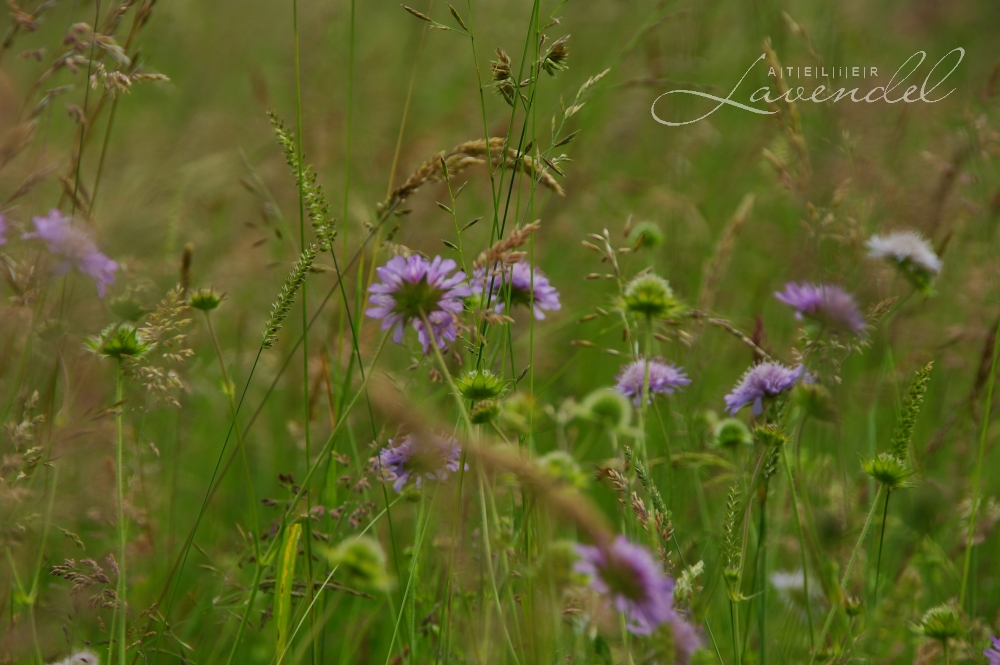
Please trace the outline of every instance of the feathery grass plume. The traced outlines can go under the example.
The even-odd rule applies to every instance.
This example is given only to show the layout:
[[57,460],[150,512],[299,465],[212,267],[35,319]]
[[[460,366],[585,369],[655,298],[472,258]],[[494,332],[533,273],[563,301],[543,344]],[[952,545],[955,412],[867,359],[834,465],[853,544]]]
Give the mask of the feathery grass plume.
[[653,504],[654,510],[667,516],[670,514],[658,489],[649,478],[644,465],[642,461],[635,458],[633,451],[630,446],[624,446],[624,449],[626,461],[633,465],[637,476],[643,487],[649,495]]
[[728,495],[725,515],[723,523],[723,551],[726,562],[724,573],[730,598],[735,601],[740,600],[739,582],[742,570],[742,548],[740,536],[742,512],[740,508],[740,489],[738,480],[730,488]]
[[493,81],[494,90],[513,108],[515,96],[517,92],[518,87],[512,76],[511,67],[511,61],[509,56],[502,48],[496,47],[497,60],[491,61],[491,77]]
[[301,163],[297,152],[294,133],[286,128],[282,120],[273,109],[267,112],[278,143],[282,148],[288,165],[302,194],[304,205],[318,241],[317,245],[320,252],[329,251],[335,236],[334,220],[328,217],[329,207],[321,185],[317,183],[317,175],[312,172],[312,166]]
[[915,423],[924,399],[933,365],[933,361],[918,370],[911,384],[901,412],[897,426],[890,445],[890,451],[892,455],[904,462],[908,459],[911,440]]
[[316,257],[317,247],[311,244],[302,253],[286,279],[277,301],[273,304],[271,312],[262,335],[262,348],[270,349],[277,340],[277,335],[294,302],[296,292],[303,283]]
[[[802,132],[801,117],[796,104],[790,100],[789,89],[784,77],[780,75],[775,77],[770,77],[776,89],[778,99],[784,101],[784,105],[768,104],[771,108],[778,111],[778,117],[785,132],[799,159],[801,168],[800,179],[808,176],[810,172],[808,149]],[[779,72],[783,71],[781,64],[772,46],[769,36],[764,42],[763,46],[767,67]]]
[[404,201],[424,184],[443,181],[447,178],[453,178],[468,168],[486,163],[488,158],[492,168],[496,169],[502,164],[531,177],[560,196],[566,193],[545,167],[539,167],[531,157],[518,152],[515,148],[507,148],[505,137],[493,137],[488,140],[478,139],[462,143],[447,151],[441,151],[432,156],[417,168],[402,185],[391,192],[384,202],[378,205],[378,212],[381,218]]
[[755,200],[754,194],[749,193],[744,196],[735,212],[720,235],[711,258],[704,265],[702,283],[698,301],[698,308],[703,311],[710,311],[714,303],[718,286],[725,274],[730,262],[736,240],[750,216]]
[[514,251],[528,242],[530,236],[540,228],[541,224],[540,219],[512,231],[507,237],[499,240],[492,246],[479,254],[472,266],[477,269],[499,264],[510,265],[517,263],[524,258],[524,253]]
[[[551,76],[555,76],[555,74],[568,68],[566,63],[569,53],[567,43],[570,36],[566,35],[555,40],[548,48],[538,63],[539,68],[543,70]],[[543,34],[540,40],[544,41],[545,37]]]

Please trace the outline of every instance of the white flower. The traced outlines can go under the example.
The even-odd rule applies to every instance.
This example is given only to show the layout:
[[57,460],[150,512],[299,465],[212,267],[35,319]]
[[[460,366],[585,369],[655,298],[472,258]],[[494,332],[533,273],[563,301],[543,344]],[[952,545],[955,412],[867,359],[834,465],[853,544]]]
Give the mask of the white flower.
[[896,231],[883,236],[874,235],[865,243],[869,249],[869,257],[873,258],[886,259],[899,263],[909,262],[916,267],[935,274],[940,272],[942,265],[941,259],[937,256],[927,240],[916,231]]

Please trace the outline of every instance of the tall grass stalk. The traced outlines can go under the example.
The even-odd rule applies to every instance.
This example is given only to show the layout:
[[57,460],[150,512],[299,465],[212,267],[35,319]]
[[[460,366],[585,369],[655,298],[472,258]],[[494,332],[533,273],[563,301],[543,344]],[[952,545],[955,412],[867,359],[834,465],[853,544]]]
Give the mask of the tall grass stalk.
[[1000,352],[1000,325],[998,325],[994,340],[988,385],[978,447],[976,464],[973,474],[973,483],[972,502],[967,529],[966,545],[964,554],[959,606],[964,608],[968,585],[975,527],[979,505],[982,474],[985,457],[986,443],[993,407],[993,397],[998,359]]
[[116,412],[115,417],[116,439],[116,470],[117,516],[119,554],[116,599],[118,665],[125,665],[127,644],[126,635],[128,610],[127,601],[126,542],[126,528],[124,504],[123,431],[123,397],[124,375],[123,361],[119,358],[116,363]]

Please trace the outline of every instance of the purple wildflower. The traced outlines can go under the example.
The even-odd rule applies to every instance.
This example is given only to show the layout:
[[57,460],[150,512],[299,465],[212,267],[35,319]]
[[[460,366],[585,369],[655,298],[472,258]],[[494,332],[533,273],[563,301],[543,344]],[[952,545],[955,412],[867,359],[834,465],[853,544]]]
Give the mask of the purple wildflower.
[[780,301],[796,309],[796,318],[801,319],[805,316],[815,319],[835,330],[851,332],[859,336],[863,335],[866,325],[865,320],[851,295],[839,286],[827,284],[812,284],[804,282],[798,284],[789,282],[783,292],[775,292],[775,297]]
[[[683,369],[661,359],[654,359],[649,362],[649,401],[651,402],[654,393],[665,394],[671,394],[676,390],[691,383]],[[641,405],[646,363],[644,359],[640,359],[623,366],[616,380],[616,389],[624,395],[631,398],[635,406]]]
[[52,209],[47,217],[34,216],[33,221],[36,231],[22,235],[23,239],[38,238],[46,242],[50,252],[60,255],[64,258],[55,268],[55,274],[65,274],[73,267],[93,278],[98,294],[102,298],[106,293],[106,286],[114,282],[114,273],[118,268],[118,264],[100,252],[92,239],[83,231],[72,226],[71,218],[64,216],[58,209]]
[[675,661],[676,665],[688,665],[692,654],[702,646],[702,641],[698,631],[677,612],[673,612],[670,622],[672,629],[672,633],[675,650]]
[[444,481],[450,472],[457,472],[459,468],[461,452],[457,439],[450,437],[445,438],[435,437],[436,441],[430,442],[418,439],[408,433],[397,445],[390,438],[388,447],[382,449],[373,463],[373,471],[386,481],[392,482],[394,491],[401,492],[408,481],[412,478],[416,487],[421,487],[423,481]]
[[753,416],[759,416],[763,411],[763,398],[768,397],[773,397],[791,388],[803,377],[804,368],[801,364],[793,368],[788,368],[776,362],[761,362],[748,369],[738,384],[725,398],[726,406],[730,415],[735,415],[744,405],[753,404]]
[[439,348],[444,348],[447,341],[454,341],[457,335],[454,325],[463,307],[462,298],[472,295],[471,287],[463,283],[467,275],[461,271],[448,275],[457,267],[455,261],[436,256],[431,262],[417,254],[406,258],[395,256],[384,265],[376,270],[382,282],[369,286],[371,307],[365,313],[370,317],[382,319],[382,330],[393,328],[393,341],[401,344],[405,325],[411,321],[425,354],[430,350],[431,338],[422,319],[425,315],[433,329],[431,333]]
[[983,655],[988,659],[988,665],[1000,665],[1000,640],[996,637],[991,636],[992,647],[983,651]]
[[869,257],[885,259],[892,261],[898,264],[910,264],[919,269],[934,274],[940,272],[942,265],[941,261],[925,238],[915,231],[895,231],[884,236],[874,235],[865,243],[869,250]]
[[7,240],[5,236],[7,229],[5,216],[0,212],[0,246],[6,244]]
[[480,293],[485,293],[487,289],[491,289],[491,299],[496,301],[495,311],[500,314],[507,304],[508,296],[512,306],[519,305],[531,306],[536,319],[540,320],[545,318],[543,310],[559,310],[561,306],[559,292],[550,284],[549,280],[537,266],[532,270],[530,265],[523,260],[510,266],[499,266],[489,273],[483,268],[475,270],[473,281]]
[[631,543],[623,535],[619,536],[606,548],[592,546],[576,545],[577,553],[580,558],[573,567],[575,571],[591,577],[590,586],[599,593],[608,595],[617,609],[626,615],[629,630],[635,634],[647,635],[653,632],[657,626],[672,620],[676,614],[673,608],[674,580],[664,574],[647,549]]

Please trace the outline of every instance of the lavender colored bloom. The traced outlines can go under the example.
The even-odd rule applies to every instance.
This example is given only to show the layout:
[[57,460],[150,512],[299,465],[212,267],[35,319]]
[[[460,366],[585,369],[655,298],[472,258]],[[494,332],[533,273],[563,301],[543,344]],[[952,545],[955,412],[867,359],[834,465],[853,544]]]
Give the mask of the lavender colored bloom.
[[83,231],[72,226],[70,217],[64,216],[58,209],[52,209],[47,217],[34,216],[33,221],[36,231],[22,235],[23,239],[38,238],[46,242],[50,252],[60,255],[64,258],[55,268],[56,274],[66,274],[72,267],[88,275],[94,280],[99,297],[106,295],[106,287],[114,281],[114,273],[118,268],[118,264],[100,252],[92,239]]
[[616,608],[626,616],[629,630],[635,634],[648,635],[658,626],[674,619],[673,596],[674,580],[664,574],[647,549],[629,542],[623,535],[619,535],[607,548],[577,545],[576,550],[580,558],[574,565],[574,571],[591,577],[590,586],[599,593],[609,595]]
[[5,236],[7,229],[5,216],[0,212],[0,246],[6,244],[7,240]]
[[382,449],[373,463],[373,471],[385,481],[392,482],[394,491],[401,492],[408,481],[412,479],[416,487],[421,488],[423,481],[444,481],[449,474],[459,470],[461,451],[457,439],[450,437],[444,438],[436,437],[436,441],[430,442],[418,439],[408,433],[397,445],[391,438],[387,447]]
[[478,292],[482,294],[491,289],[491,299],[496,302],[495,311],[500,314],[506,306],[509,294],[510,305],[531,306],[536,319],[540,320],[545,318],[543,310],[555,311],[561,308],[559,292],[550,284],[549,280],[537,266],[532,270],[527,262],[521,261],[509,266],[497,266],[489,274],[482,267],[474,272],[473,282]]
[[679,613],[674,612],[670,620],[675,650],[675,661],[676,665],[688,665],[692,654],[702,646],[702,639],[695,627],[682,618]]
[[983,655],[987,658],[989,665],[1000,665],[1000,640],[996,637],[991,636],[992,647],[983,651]]
[[393,341],[401,344],[405,324],[412,323],[425,354],[430,350],[431,339],[423,320],[424,315],[431,325],[433,337],[440,348],[444,348],[447,341],[454,341],[457,335],[454,325],[458,315],[463,309],[462,298],[470,296],[472,292],[471,287],[463,283],[466,277],[464,272],[460,271],[450,274],[457,267],[455,261],[436,256],[431,262],[417,254],[406,258],[396,256],[389,260],[386,265],[376,270],[382,282],[369,286],[371,307],[365,313],[370,317],[382,319],[382,330],[393,328]]
[[897,231],[884,236],[874,235],[867,241],[866,245],[869,249],[869,257],[889,260],[899,264],[909,264],[917,268],[930,273],[936,274],[941,271],[942,263],[926,239],[915,231]]
[[763,411],[763,398],[768,397],[773,397],[791,388],[803,377],[804,368],[801,364],[793,368],[788,368],[776,362],[761,362],[748,369],[738,384],[725,398],[726,406],[730,415],[735,415],[744,405],[753,404],[753,416],[759,416]]
[[[651,402],[654,393],[665,394],[671,394],[676,390],[691,383],[683,369],[661,359],[654,359],[649,362],[649,401]],[[636,407],[641,405],[646,363],[644,359],[640,359],[623,366],[616,380],[616,389],[625,396],[630,397]]]
[[851,295],[838,285],[803,283],[787,283],[783,292],[775,292],[775,297],[780,301],[796,309],[796,318],[801,319],[805,316],[815,319],[835,330],[847,331],[859,336],[863,335],[866,325],[865,320]]

